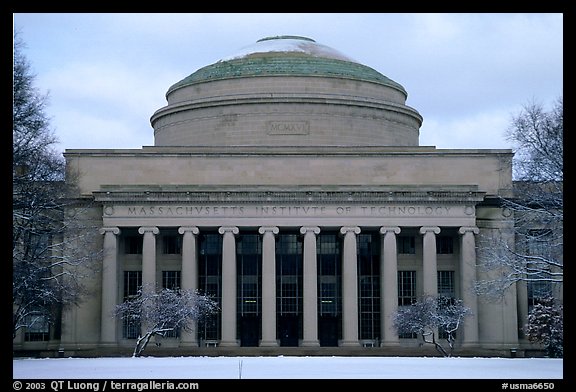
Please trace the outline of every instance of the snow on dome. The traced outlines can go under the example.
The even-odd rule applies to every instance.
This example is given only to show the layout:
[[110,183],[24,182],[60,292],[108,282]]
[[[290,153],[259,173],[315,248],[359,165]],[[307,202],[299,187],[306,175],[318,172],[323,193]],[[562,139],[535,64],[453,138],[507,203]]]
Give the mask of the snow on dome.
[[357,62],[357,61],[332,48],[318,43],[312,39],[306,37],[296,36],[276,36],[274,37],[268,37],[258,40],[256,43],[243,48],[238,52],[233,55],[221,59],[219,62],[243,58],[252,55],[260,53],[270,53],[279,52],[283,53],[290,52],[298,52],[317,57],[322,57],[352,62]]

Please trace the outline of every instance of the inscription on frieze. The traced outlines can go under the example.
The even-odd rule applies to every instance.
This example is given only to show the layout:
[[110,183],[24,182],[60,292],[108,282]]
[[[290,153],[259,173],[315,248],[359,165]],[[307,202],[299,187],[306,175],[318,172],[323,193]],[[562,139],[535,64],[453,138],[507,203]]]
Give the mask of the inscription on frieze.
[[310,125],[308,121],[268,121],[266,124],[266,130],[267,134],[272,135],[308,135],[310,131]]
[[104,208],[104,216],[129,217],[325,217],[336,216],[359,217],[398,217],[455,216],[470,215],[470,206],[397,205],[366,206],[358,205],[219,205],[118,205]]

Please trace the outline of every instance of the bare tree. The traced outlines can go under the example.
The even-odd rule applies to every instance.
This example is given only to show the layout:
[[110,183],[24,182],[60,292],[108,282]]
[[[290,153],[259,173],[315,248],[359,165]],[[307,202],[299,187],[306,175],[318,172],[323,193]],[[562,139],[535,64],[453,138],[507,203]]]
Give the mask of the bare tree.
[[81,278],[91,272],[94,265],[91,261],[96,260],[97,253],[87,253],[88,247],[78,245],[92,240],[98,231],[86,225],[86,219],[79,219],[75,212],[83,209],[78,204],[65,214],[65,210],[73,205],[69,196],[75,180],[65,176],[65,160],[53,147],[58,142],[50,127],[50,121],[46,114],[47,95],[40,95],[34,85],[35,76],[30,73],[30,66],[22,51],[23,43],[16,31],[14,43],[13,92],[13,289],[13,339],[21,328],[37,330],[39,325],[48,325],[59,320],[58,314],[64,304],[77,302],[84,291]]
[[495,238],[486,237],[479,241],[478,263],[479,269],[485,271],[488,277],[477,282],[476,289],[478,294],[490,296],[502,296],[510,286],[518,282],[526,282],[538,292],[533,293],[540,297],[550,296],[555,287],[563,282],[563,101],[560,97],[549,112],[545,111],[542,105],[535,103],[527,104],[518,115],[514,116],[507,134],[508,138],[516,144],[514,163],[514,197],[500,200],[500,206],[514,219],[513,242],[500,235]]
[[168,331],[189,330],[195,321],[199,321],[218,311],[218,303],[209,296],[201,294],[197,291],[177,289],[164,289],[157,291],[145,288],[140,289],[137,295],[118,305],[115,311],[115,316],[140,328],[143,332],[138,336],[133,353],[134,358],[140,356],[153,336],[165,336]]
[[[394,325],[399,334],[417,334],[423,339],[424,343],[433,344],[437,351],[445,357],[450,357],[454,347],[456,332],[462,323],[465,317],[471,313],[470,309],[463,305],[462,301],[457,299],[445,297],[423,296],[410,306],[399,307],[394,317]],[[448,350],[441,344],[439,339],[436,335],[437,332],[443,334],[450,350]]]

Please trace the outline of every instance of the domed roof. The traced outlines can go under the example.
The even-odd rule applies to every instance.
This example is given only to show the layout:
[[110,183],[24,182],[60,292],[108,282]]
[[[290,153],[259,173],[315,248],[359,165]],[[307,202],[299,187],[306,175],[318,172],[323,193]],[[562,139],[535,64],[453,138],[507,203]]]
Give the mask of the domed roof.
[[406,94],[403,87],[372,68],[359,63],[353,59],[328,46],[320,44],[310,38],[298,36],[276,36],[260,39],[254,44],[246,47],[234,54],[202,68],[170,87],[167,94],[179,88],[198,83],[233,78],[264,76],[313,76],[346,78],[378,83],[397,89]]
[[154,145],[162,146],[250,146],[263,148],[285,146],[325,147],[330,146],[413,146],[418,145],[419,130],[423,117],[414,109],[406,105],[407,93],[403,87],[375,70],[358,62],[334,49],[302,36],[277,36],[262,39],[232,55],[200,69],[170,87],[166,94],[167,105],[157,110],[150,119],[154,132]]

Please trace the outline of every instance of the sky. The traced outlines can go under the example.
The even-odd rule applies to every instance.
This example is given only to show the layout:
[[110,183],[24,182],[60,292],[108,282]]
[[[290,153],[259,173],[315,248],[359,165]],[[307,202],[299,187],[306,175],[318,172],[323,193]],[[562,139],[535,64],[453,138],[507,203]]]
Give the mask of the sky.
[[[13,359],[13,379],[189,379],[395,379],[437,379],[464,380],[468,379],[517,380],[521,379],[558,381],[563,379],[563,359],[539,358],[474,358],[454,357],[450,358],[436,357],[337,357],[309,357],[279,356],[247,357],[208,356],[185,357],[144,357],[135,358],[51,358],[37,359],[27,358]],[[502,390],[505,388],[493,388],[485,390]],[[536,389],[545,390],[542,386]]]
[[424,118],[420,131],[420,145],[451,149],[515,149],[514,143],[505,137],[512,120],[527,104],[538,103],[548,110],[563,93],[563,13],[499,13],[17,13],[13,14],[14,27],[24,42],[23,53],[30,63],[39,94],[48,94],[47,114],[59,143],[56,149],[109,149],[137,148],[154,145],[150,116],[167,104],[165,95],[169,87],[201,68],[233,55],[262,38],[281,35],[297,35],[314,39],[317,43],[328,46],[400,83],[408,91],[407,105],[417,110]]

